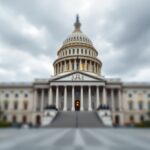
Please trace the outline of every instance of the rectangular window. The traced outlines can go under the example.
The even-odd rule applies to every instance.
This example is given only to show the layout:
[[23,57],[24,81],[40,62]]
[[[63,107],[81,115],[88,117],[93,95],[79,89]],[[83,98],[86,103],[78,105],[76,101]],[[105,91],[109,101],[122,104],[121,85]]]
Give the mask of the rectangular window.
[[133,102],[131,100],[129,103],[129,110],[133,110]]
[[142,110],[143,108],[143,103],[141,102],[139,102],[139,110]]

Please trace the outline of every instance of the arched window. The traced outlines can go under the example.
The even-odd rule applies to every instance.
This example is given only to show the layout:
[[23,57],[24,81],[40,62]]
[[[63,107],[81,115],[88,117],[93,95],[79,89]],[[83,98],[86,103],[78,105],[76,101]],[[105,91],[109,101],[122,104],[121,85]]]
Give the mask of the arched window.
[[25,115],[22,117],[22,121],[24,124],[27,123],[27,117]]
[[28,103],[29,102],[25,101],[24,100],[23,105],[24,110],[27,110],[28,108]]
[[143,108],[143,102],[141,100],[138,104],[139,106],[139,110],[142,110]]
[[18,102],[16,100],[14,103],[14,110],[17,110],[18,108]]
[[9,105],[8,101],[5,101],[4,104],[4,109],[7,110],[9,106]]
[[28,96],[27,92],[26,94],[25,92],[24,97],[27,98]]
[[120,124],[120,119],[119,115],[116,115],[115,118],[115,124],[118,125]]
[[15,97],[16,98],[20,97],[19,96],[16,92]]
[[7,116],[5,114],[3,117],[3,121],[7,121]]
[[143,122],[144,120],[144,116],[142,114],[140,117],[140,121]]
[[133,123],[134,121],[134,116],[131,115],[130,118],[130,122]]
[[8,98],[9,96],[8,92],[7,94],[6,92],[5,97]]
[[85,54],[87,54],[87,50],[85,48]]
[[131,99],[132,95],[130,92],[128,95]]
[[17,117],[14,115],[12,118],[12,122],[15,123],[17,122]]
[[40,126],[41,124],[41,117],[42,116],[38,115],[36,117],[36,125]]
[[133,101],[129,101],[129,110],[133,110]]

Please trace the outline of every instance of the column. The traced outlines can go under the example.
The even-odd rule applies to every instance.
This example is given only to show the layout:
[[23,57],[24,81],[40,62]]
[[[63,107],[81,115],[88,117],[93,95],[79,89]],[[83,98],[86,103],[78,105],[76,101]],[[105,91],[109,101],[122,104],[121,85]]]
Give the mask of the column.
[[74,111],[75,110],[74,105],[74,86],[72,86],[72,109],[70,110]]
[[83,105],[83,86],[80,87],[81,99],[81,111],[83,111],[84,110]]
[[66,61],[64,61],[64,71],[66,71]]
[[92,73],[92,61],[90,59],[90,70]]
[[89,104],[88,109],[90,111],[92,111],[91,104],[91,86],[89,86],[88,89],[88,106]]
[[60,87],[56,86],[56,108],[59,109],[59,88]]
[[49,98],[48,105],[52,105],[53,103],[53,97],[52,93],[53,95],[52,90],[52,86],[50,86],[49,91]]
[[103,89],[103,95],[102,93],[103,99],[103,105],[105,105],[106,107],[107,103],[106,92],[106,90],[104,86]]
[[44,109],[44,89],[41,89],[41,111],[45,110]]
[[64,111],[67,111],[67,88],[68,87],[64,86]]
[[60,62],[60,72],[62,72],[62,62]]
[[56,76],[56,64],[54,67],[54,73]]
[[82,70],[81,64],[81,60],[80,58],[79,65],[79,70]]
[[122,102],[121,93],[121,89],[118,89],[118,106],[120,111],[122,111]]
[[95,74],[96,70],[96,65],[94,61],[94,65],[92,66],[94,66],[94,70],[93,70]]
[[74,63],[74,70],[77,70],[77,63],[75,58]]
[[69,60],[69,71],[73,70],[72,69],[71,60]]
[[34,107],[34,111],[37,111],[37,99],[38,101],[37,89],[35,89],[34,92],[34,102],[33,105],[34,103],[33,109]]
[[97,106],[96,107],[98,108],[100,104],[99,99],[99,86],[97,86],[96,89],[96,96],[97,104],[96,102]]
[[99,68],[99,64],[97,64],[97,72],[98,76],[100,73]]
[[87,71],[87,60],[85,60],[85,71]]
[[111,108],[113,112],[115,110],[114,103],[114,91],[115,90],[111,89]]

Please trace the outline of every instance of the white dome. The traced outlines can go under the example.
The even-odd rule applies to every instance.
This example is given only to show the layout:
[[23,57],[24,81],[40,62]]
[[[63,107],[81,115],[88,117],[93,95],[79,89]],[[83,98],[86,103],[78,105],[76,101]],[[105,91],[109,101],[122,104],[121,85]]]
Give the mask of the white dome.
[[74,32],[70,34],[67,38],[63,43],[63,45],[69,44],[72,43],[77,43],[77,42],[85,44],[93,45],[91,41],[86,35],[82,33],[80,29],[81,25],[79,21],[79,17],[77,16],[75,24],[74,23],[75,28]]
[[92,43],[90,39],[84,34],[80,31],[74,31],[73,33],[69,35],[65,41],[64,40],[63,45],[69,44],[74,42],[77,43],[75,42],[83,43],[87,44],[92,45]]

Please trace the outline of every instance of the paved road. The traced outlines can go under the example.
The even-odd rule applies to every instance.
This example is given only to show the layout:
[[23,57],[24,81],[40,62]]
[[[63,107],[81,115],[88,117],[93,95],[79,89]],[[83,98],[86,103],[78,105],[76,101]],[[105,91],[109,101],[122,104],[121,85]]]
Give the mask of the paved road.
[[86,128],[81,129],[77,129],[73,128],[75,129],[22,129],[18,130],[12,129],[8,129],[0,130],[0,150],[73,150],[88,150],[90,149],[103,150],[150,150],[150,129],[106,129],[108,128],[102,129],[84,129]]

